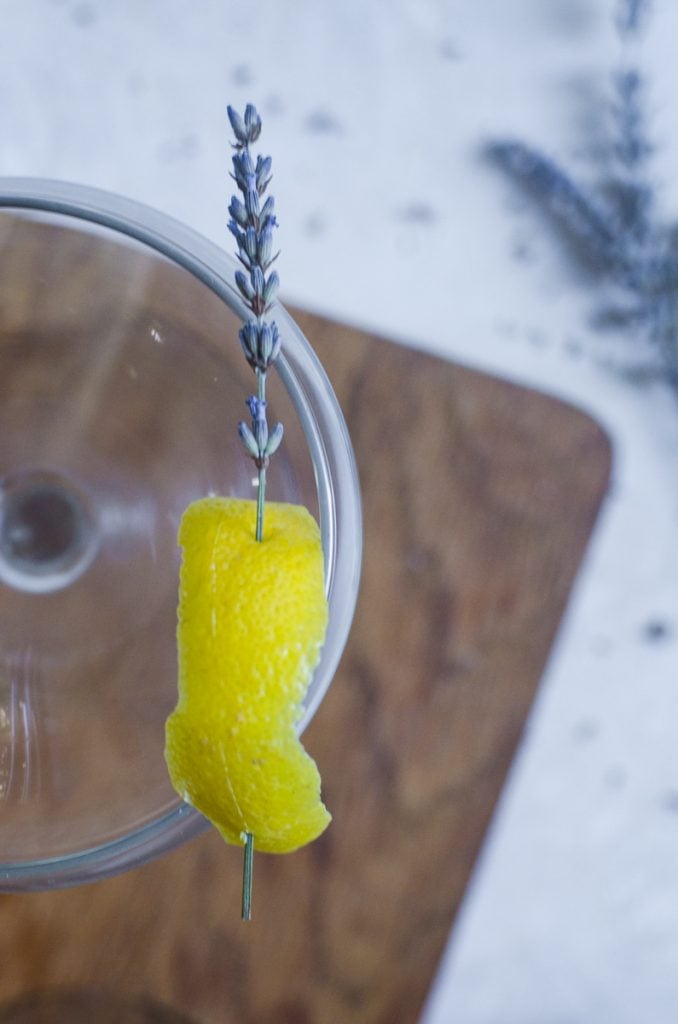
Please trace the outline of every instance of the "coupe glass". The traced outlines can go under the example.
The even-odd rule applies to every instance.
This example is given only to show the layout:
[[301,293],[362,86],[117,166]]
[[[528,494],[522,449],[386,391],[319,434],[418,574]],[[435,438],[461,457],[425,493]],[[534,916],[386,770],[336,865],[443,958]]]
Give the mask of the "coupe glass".
[[[255,382],[236,337],[246,311],[232,282],[237,263],[216,247],[170,218],[130,201],[89,188],[43,181],[0,180],[0,890],[37,890],[87,881],[134,866],[201,832],[207,822],[179,800],[169,784],[163,756],[164,723],[176,697],[175,627],[179,558],[176,537],[180,515],[192,500],[209,494],[255,496],[255,472],[241,448],[236,429]],[[325,647],[304,707],[303,731],[326,692],[346,640],[356,600],[361,542],[359,491],[350,443],[335,395],[312,349],[281,306],[274,315],[283,336],[283,353],[269,379],[270,420],[285,423],[285,442],[269,466],[269,497],[304,504],[319,518],[330,616]]]

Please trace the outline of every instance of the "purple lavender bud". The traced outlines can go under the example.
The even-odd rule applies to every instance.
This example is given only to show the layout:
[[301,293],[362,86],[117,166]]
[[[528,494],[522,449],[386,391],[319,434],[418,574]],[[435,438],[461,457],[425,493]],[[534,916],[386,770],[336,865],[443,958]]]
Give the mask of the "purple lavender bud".
[[266,415],[266,400],[260,400],[257,396],[252,395],[246,400],[252,417],[252,432],[258,447],[258,454],[263,457],[268,439],[268,429]]
[[259,449],[254,435],[246,423],[240,421],[238,425],[238,433],[241,441],[247,453],[251,458],[256,459],[259,457]]
[[247,187],[247,179],[243,176],[237,155],[232,158],[233,170],[231,176],[241,191],[245,191]]
[[245,194],[245,207],[248,213],[248,217],[252,220],[259,218],[260,210],[259,196],[256,189],[248,189]]
[[274,215],[274,201],[273,197],[268,197],[261,208],[260,215],[260,229],[265,229],[277,226],[277,221]]
[[272,160],[270,156],[264,158],[258,155],[255,171],[257,189],[260,195],[264,192],[272,177]]
[[242,247],[245,251],[251,263],[254,264],[257,260],[258,241],[257,234],[254,228],[249,226],[244,233]]
[[269,323],[264,322],[259,332],[258,345],[258,356],[264,370],[268,367],[273,346],[273,332]]
[[251,179],[255,177],[255,167],[249,150],[246,149],[241,152],[233,156],[233,162],[238,164],[240,170],[244,178]]
[[265,306],[267,308],[271,305],[279,289],[279,278],[277,272],[273,271],[266,282],[262,293]]
[[261,119],[256,109],[253,104],[248,103],[245,110],[244,120],[249,142],[251,143],[258,140],[261,130]]
[[265,417],[263,418],[257,418],[253,423],[254,433],[260,457],[265,456],[268,439],[268,426]]
[[248,362],[254,368],[256,368],[257,358],[259,331],[255,320],[249,319],[239,331],[239,338],[243,351]]
[[232,161],[234,172],[234,177],[239,187],[244,194],[251,190],[256,191],[256,180],[255,169],[250,155],[248,149],[244,149],[233,156]]
[[237,111],[229,105],[227,107],[227,113],[232,129],[237,141],[241,145],[246,145],[249,137],[249,133],[245,123]]
[[235,281],[237,286],[243,297],[250,302],[255,299],[255,293],[253,288],[247,275],[241,271],[237,271],[235,274]]
[[237,223],[233,218],[228,223],[228,229],[235,238],[238,248],[242,249],[244,241],[244,235]]
[[229,206],[228,211],[235,222],[242,228],[246,228],[248,224],[248,217],[246,209],[243,203],[235,196],[233,196]]
[[269,359],[269,365],[274,363],[280,351],[282,342],[282,338],[278,330],[276,323],[272,321],[271,325],[272,337],[272,348]]
[[252,289],[256,296],[264,296],[267,283],[265,280],[263,272],[260,266],[256,265],[252,269],[250,277]]
[[257,254],[257,258],[260,265],[265,268],[271,263],[273,235],[271,226],[267,226],[260,233],[258,239]]
[[269,436],[265,449],[264,454],[267,458],[274,454],[279,447],[283,438],[284,431],[282,423],[278,422]]
[[238,227],[235,221],[231,220],[227,226],[233,235],[236,241],[238,249],[238,255],[241,261],[249,271],[251,270],[252,262],[245,249],[245,235]]

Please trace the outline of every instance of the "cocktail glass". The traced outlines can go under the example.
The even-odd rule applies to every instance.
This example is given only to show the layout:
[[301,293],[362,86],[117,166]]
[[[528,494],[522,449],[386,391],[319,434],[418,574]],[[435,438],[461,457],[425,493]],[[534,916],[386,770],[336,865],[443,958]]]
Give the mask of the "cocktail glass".
[[[253,381],[236,336],[246,311],[232,282],[236,261],[186,227],[147,207],[97,190],[55,182],[6,179],[0,182],[0,891],[40,890],[85,882],[135,866],[198,834],[208,825],[196,811],[181,802],[169,784],[163,757],[164,723],[176,697],[175,623],[179,555],[175,535],[182,511],[193,499],[209,494],[255,496],[256,478],[236,434]],[[320,521],[330,615],[324,651],[305,702],[300,732],[306,727],[327,690],[347,638],[357,593],[361,545],[360,500],[354,461],[343,417],[321,364],[289,315],[280,307],[273,313],[283,336],[283,350],[269,381],[270,420],[285,423],[285,441],[269,468],[268,496],[307,505]]]

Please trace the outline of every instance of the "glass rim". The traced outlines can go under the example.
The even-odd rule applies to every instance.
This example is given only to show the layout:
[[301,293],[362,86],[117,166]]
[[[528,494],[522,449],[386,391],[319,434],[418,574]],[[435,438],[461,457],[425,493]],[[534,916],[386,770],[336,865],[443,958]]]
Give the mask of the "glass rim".
[[[325,643],[298,729],[301,734],[311,721],[329,686],[346,643],[356,604],[362,556],[362,514],[358,473],[344,417],[325,371],[307,339],[280,302],[275,304],[275,314],[287,344],[275,366],[297,412],[310,452],[315,475],[325,567],[325,585],[329,607],[329,623]],[[244,320],[248,310],[232,280],[238,262],[214,243],[171,216],[139,202],[108,191],[75,183],[45,179],[12,177],[0,179],[0,210],[14,209],[68,216],[112,230],[148,246],[192,274]],[[183,803],[120,837],[80,851],[47,858],[0,864],[0,892],[45,890],[93,881],[144,863],[205,831],[210,824],[195,808]]]

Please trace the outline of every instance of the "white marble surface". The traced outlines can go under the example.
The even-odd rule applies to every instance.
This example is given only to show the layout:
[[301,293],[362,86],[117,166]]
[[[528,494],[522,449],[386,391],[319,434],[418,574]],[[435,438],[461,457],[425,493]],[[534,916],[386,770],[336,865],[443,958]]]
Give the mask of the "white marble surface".
[[[568,399],[588,409],[608,429],[614,445],[614,481],[556,645],[522,749],[424,1017],[427,1024],[674,1024],[678,1017],[678,690],[676,678],[678,627],[678,402],[663,383],[632,386],[619,367],[652,359],[641,338],[595,333],[588,322],[601,288],[572,270],[556,240],[532,209],[479,155],[483,141],[514,134],[537,143],[589,179],[593,114],[620,54],[609,0],[248,0],[3,0],[0,40],[0,173],[68,179],[118,191],[169,212],[218,242],[226,243],[227,160],[225,105],[256,101],[265,119],[264,145],[274,156],[285,298]],[[653,20],[639,55],[651,78],[652,129],[661,144],[653,163],[662,217],[678,220],[678,80],[678,4],[655,0]]]

